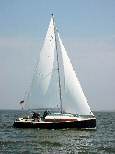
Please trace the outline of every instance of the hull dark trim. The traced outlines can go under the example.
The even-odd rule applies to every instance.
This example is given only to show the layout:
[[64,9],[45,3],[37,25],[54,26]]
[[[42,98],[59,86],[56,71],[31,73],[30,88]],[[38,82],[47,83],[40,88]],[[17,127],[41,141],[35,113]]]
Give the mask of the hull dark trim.
[[15,128],[33,128],[48,129],[58,129],[73,128],[79,128],[77,129],[85,128],[83,129],[88,128],[95,128],[96,126],[96,119],[89,119],[87,120],[78,121],[70,122],[25,122],[15,121],[13,125]]

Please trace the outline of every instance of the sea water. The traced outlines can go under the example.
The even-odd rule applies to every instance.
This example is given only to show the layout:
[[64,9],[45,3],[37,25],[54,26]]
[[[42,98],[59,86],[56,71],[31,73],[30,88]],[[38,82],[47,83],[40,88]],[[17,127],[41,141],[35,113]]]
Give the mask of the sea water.
[[12,127],[13,123],[13,122],[17,116],[21,114],[21,112],[20,111],[2,110],[0,112],[0,154],[75,154],[115,154],[115,112],[95,112],[95,113],[97,120],[97,126],[96,130],[79,130],[75,129],[55,130],[50,130],[44,129],[46,130],[32,129],[24,129],[14,128]]

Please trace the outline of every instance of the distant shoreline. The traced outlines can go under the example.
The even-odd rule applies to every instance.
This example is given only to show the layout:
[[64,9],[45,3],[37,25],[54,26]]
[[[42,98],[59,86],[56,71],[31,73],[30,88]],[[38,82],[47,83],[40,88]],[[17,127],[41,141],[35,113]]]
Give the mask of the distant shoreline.
[[[29,109],[25,110],[17,109],[0,109],[0,111],[27,111],[31,110],[29,111],[33,110],[35,109],[33,109],[29,110],[31,109],[27,110]],[[94,112],[115,112],[115,110],[94,110],[96,111],[91,111]],[[40,110],[39,108],[38,110]]]

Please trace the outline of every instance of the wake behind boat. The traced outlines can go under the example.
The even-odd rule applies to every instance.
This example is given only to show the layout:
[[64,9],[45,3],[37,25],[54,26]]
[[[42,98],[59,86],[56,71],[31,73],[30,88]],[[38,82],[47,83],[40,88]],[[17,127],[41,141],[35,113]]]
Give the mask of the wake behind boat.
[[34,111],[33,116],[23,118],[19,118],[14,121],[14,127],[21,128],[43,128],[50,129],[73,128],[95,128],[96,126],[96,119],[89,106],[87,102],[87,100],[84,94],[79,81],[74,70],[70,60],[68,56],[64,46],[62,42],[58,31],[56,26],[53,14],[52,15],[51,20],[49,26],[45,39],[43,47],[40,54],[40,59],[36,69],[36,71],[33,78],[31,87],[27,97],[23,102],[24,103],[29,104],[30,108],[32,108],[32,106],[36,106],[36,108],[57,108],[58,112],[52,112],[44,111],[44,113],[42,116],[39,114],[35,112]]

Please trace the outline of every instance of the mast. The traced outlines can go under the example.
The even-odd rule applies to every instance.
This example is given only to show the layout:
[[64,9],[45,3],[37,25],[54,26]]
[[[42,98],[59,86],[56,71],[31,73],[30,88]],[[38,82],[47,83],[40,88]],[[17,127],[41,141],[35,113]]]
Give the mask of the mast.
[[54,16],[55,15],[51,14],[52,16],[54,28],[55,41],[56,49],[56,53],[57,65],[58,69],[57,67],[58,73],[58,79],[59,87],[59,91],[60,105],[60,112],[63,113],[62,104],[62,91],[61,84],[60,71],[59,59],[58,48],[57,42],[56,31],[55,21]]

